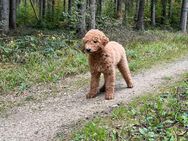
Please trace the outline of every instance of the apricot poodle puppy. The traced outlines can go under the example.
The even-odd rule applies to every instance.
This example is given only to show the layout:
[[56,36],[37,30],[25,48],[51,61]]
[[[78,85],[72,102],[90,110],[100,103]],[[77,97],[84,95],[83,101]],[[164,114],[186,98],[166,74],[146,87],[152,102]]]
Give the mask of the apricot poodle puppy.
[[123,47],[118,43],[114,41],[109,41],[109,40],[102,31],[101,31],[97,29],[91,29],[91,30],[87,32],[83,39],[85,52],[89,54],[89,61],[91,76],[90,92],[86,95],[86,98],[92,98],[96,97],[98,91],[100,75],[103,73],[105,82],[103,86],[101,87],[100,92],[105,92],[105,100],[109,100],[114,98],[115,76],[115,69],[117,66],[127,84],[128,88],[132,88],[133,86],[131,75],[128,64],[125,51]]

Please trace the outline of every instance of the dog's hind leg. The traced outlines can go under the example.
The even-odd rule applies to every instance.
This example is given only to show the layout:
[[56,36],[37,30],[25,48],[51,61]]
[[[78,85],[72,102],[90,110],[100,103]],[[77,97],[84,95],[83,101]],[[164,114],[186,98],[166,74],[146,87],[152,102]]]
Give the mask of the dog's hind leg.
[[133,86],[133,84],[131,74],[129,68],[127,59],[124,57],[120,60],[120,61],[118,65],[117,65],[119,70],[127,84],[128,89],[129,88],[132,88]]

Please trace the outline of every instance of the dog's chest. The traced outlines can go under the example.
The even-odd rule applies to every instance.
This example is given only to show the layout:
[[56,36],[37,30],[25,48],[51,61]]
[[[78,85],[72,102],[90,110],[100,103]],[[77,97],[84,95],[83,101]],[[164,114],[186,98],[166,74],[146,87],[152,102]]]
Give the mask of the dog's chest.
[[113,65],[113,60],[111,55],[103,53],[103,54],[96,56],[90,58],[90,64],[91,70],[104,73],[107,71],[111,70]]

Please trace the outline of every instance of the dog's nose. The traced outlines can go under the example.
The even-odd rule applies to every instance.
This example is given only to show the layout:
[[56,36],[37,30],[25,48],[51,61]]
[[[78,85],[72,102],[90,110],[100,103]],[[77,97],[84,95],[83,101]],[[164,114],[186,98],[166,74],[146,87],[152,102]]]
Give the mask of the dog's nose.
[[91,52],[91,49],[90,48],[86,48],[87,53],[88,52]]

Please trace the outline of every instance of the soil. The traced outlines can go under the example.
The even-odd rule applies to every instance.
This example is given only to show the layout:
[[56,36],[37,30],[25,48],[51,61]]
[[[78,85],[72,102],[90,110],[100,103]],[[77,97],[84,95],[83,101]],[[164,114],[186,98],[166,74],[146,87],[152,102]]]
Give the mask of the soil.
[[[56,136],[59,131],[65,134],[65,135],[71,132],[73,127],[81,120],[88,119],[98,114],[108,112],[112,108],[117,106],[121,102],[125,103],[129,103],[133,99],[137,97],[153,91],[158,89],[158,87],[179,78],[182,74],[188,72],[188,56],[180,59],[172,62],[152,67],[151,69],[145,70],[133,76],[134,82],[134,88],[130,89],[126,88],[126,85],[122,78],[118,78],[116,81],[115,99],[109,101],[104,99],[104,94],[101,94],[95,98],[91,99],[86,99],[85,95],[89,89],[87,86],[89,86],[88,82],[84,87],[70,91],[67,90],[66,94],[58,88],[64,89],[63,83],[57,83],[55,88],[57,88],[55,96],[52,96],[45,99],[37,102],[35,101],[26,103],[26,104],[8,110],[8,115],[0,118],[0,140],[7,141],[27,141],[25,140],[41,141],[52,140]],[[45,87],[38,87],[38,89],[31,88],[30,92],[38,93],[42,91],[51,91]],[[77,79],[77,77],[71,78],[72,80]]]

